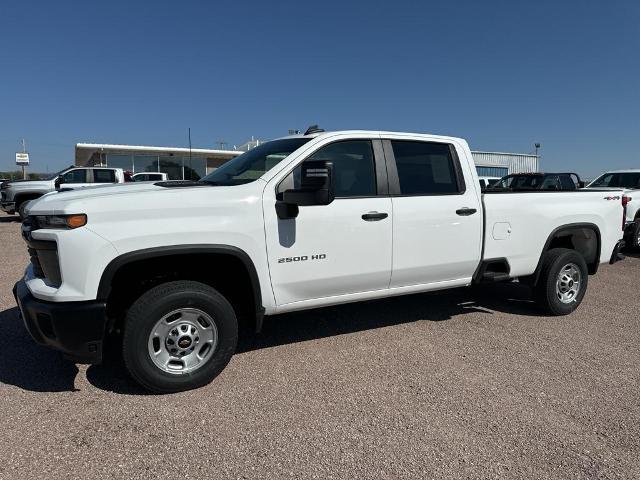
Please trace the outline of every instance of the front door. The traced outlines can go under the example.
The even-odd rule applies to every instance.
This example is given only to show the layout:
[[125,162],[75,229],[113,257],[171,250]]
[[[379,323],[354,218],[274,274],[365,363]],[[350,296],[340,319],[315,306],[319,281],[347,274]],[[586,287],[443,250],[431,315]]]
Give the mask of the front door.
[[[392,228],[392,207],[390,197],[379,195],[378,181],[387,181],[376,177],[376,162],[384,162],[380,141],[375,139],[376,153],[374,155],[374,144],[370,139],[337,141],[321,147],[307,159],[314,160],[327,160],[333,162],[335,200],[327,206],[300,206],[298,218],[279,220],[275,211],[275,198],[266,193],[264,202],[265,226],[271,279],[277,305],[389,288],[391,270]],[[300,172],[300,164],[277,186],[279,192],[296,187]]]
[[77,188],[84,187],[92,185],[92,179],[90,175],[90,170],[85,168],[79,168],[70,170],[63,174],[62,178],[63,182],[61,186],[69,188]]

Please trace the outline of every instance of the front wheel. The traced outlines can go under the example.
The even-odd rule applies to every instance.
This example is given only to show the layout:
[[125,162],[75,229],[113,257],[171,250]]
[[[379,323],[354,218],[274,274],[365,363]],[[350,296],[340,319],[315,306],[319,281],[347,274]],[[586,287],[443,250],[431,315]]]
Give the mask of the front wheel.
[[588,272],[586,263],[582,255],[573,250],[561,248],[556,248],[545,253],[538,281],[534,291],[538,302],[550,315],[567,315],[574,311],[581,303],[585,295],[588,283]]
[[159,285],[144,293],[130,308],[125,319],[122,352],[125,365],[132,377],[145,388],[160,393],[167,393],[188,390],[208,384],[225,368],[235,351],[238,337],[238,324],[233,308],[223,296],[210,286],[195,281],[175,281]]
[[26,218],[26,209],[28,205],[30,202],[30,200],[25,200],[18,206],[17,211],[18,214],[20,219],[23,220]]

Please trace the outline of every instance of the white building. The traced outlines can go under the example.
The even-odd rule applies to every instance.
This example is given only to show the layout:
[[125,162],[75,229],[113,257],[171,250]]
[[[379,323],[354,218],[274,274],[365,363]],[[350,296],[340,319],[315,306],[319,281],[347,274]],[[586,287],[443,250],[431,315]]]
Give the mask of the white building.
[[[262,141],[253,138],[232,150],[209,149],[174,147],[142,146],[107,144],[77,143],[75,149],[75,166],[90,166],[101,165],[120,168],[133,172],[166,172],[171,179],[198,179],[209,173],[227,161],[262,143]],[[501,177],[511,173],[533,172],[539,171],[539,157],[535,155],[512,153],[473,151],[473,156],[479,176]]]

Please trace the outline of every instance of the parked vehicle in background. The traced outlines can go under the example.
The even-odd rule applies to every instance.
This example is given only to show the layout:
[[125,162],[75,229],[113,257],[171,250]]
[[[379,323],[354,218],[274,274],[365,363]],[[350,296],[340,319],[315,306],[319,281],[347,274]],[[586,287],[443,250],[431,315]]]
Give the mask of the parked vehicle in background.
[[624,194],[622,200],[625,210],[625,239],[628,247],[636,250],[640,249],[640,169],[627,169],[607,172],[603,174],[588,185],[587,188],[608,189],[617,190],[624,189]]
[[101,362],[105,335],[112,334],[121,341],[125,365],[136,382],[157,393],[178,391],[206,385],[224,369],[235,351],[240,327],[258,332],[264,316],[343,303],[492,282],[519,279],[532,286],[538,304],[552,315],[567,315],[579,306],[587,289],[588,279],[603,263],[616,262],[621,244],[622,203],[599,191],[481,193],[472,153],[464,139],[418,134],[363,131],[326,132],[312,127],[307,132],[261,144],[226,163],[199,181],[150,183],[80,190],[45,196],[33,202],[22,227],[32,262],[13,290],[28,330],[37,342],[56,348],[86,363]]
[[479,179],[479,183],[482,190],[483,190],[492,186],[496,183],[502,178],[498,177],[492,177],[480,176]]
[[168,173],[156,172],[139,172],[141,173],[136,173],[132,175],[132,180],[137,182],[156,181],[169,181]]
[[42,180],[18,180],[5,182],[0,185],[0,208],[7,213],[12,214],[17,213],[24,219],[27,203],[59,188],[63,185],[65,189],[73,189],[83,187],[91,187],[111,183],[123,183],[125,179],[123,170],[118,168],[98,167],[79,167],[71,166]]
[[526,191],[531,190],[571,191],[579,189],[584,186],[579,176],[575,173],[519,173],[517,174],[511,174],[504,177],[490,187],[493,190]]

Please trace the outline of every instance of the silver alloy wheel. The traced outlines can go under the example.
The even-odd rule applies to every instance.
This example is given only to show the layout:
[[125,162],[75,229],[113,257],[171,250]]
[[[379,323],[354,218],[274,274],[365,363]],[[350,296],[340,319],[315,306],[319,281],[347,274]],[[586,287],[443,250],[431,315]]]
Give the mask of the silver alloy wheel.
[[577,265],[573,263],[569,263],[562,268],[559,273],[556,284],[556,295],[561,302],[565,304],[569,304],[575,301],[580,290],[582,281],[582,274]]
[[635,246],[639,248],[640,248],[640,228],[639,228],[637,233],[636,244]]
[[217,327],[211,316],[201,310],[194,308],[182,308],[173,311],[162,317],[155,325],[151,331],[148,341],[148,352],[155,365],[163,371],[172,374],[183,374],[192,372],[203,366],[213,354],[217,347],[218,339]]

